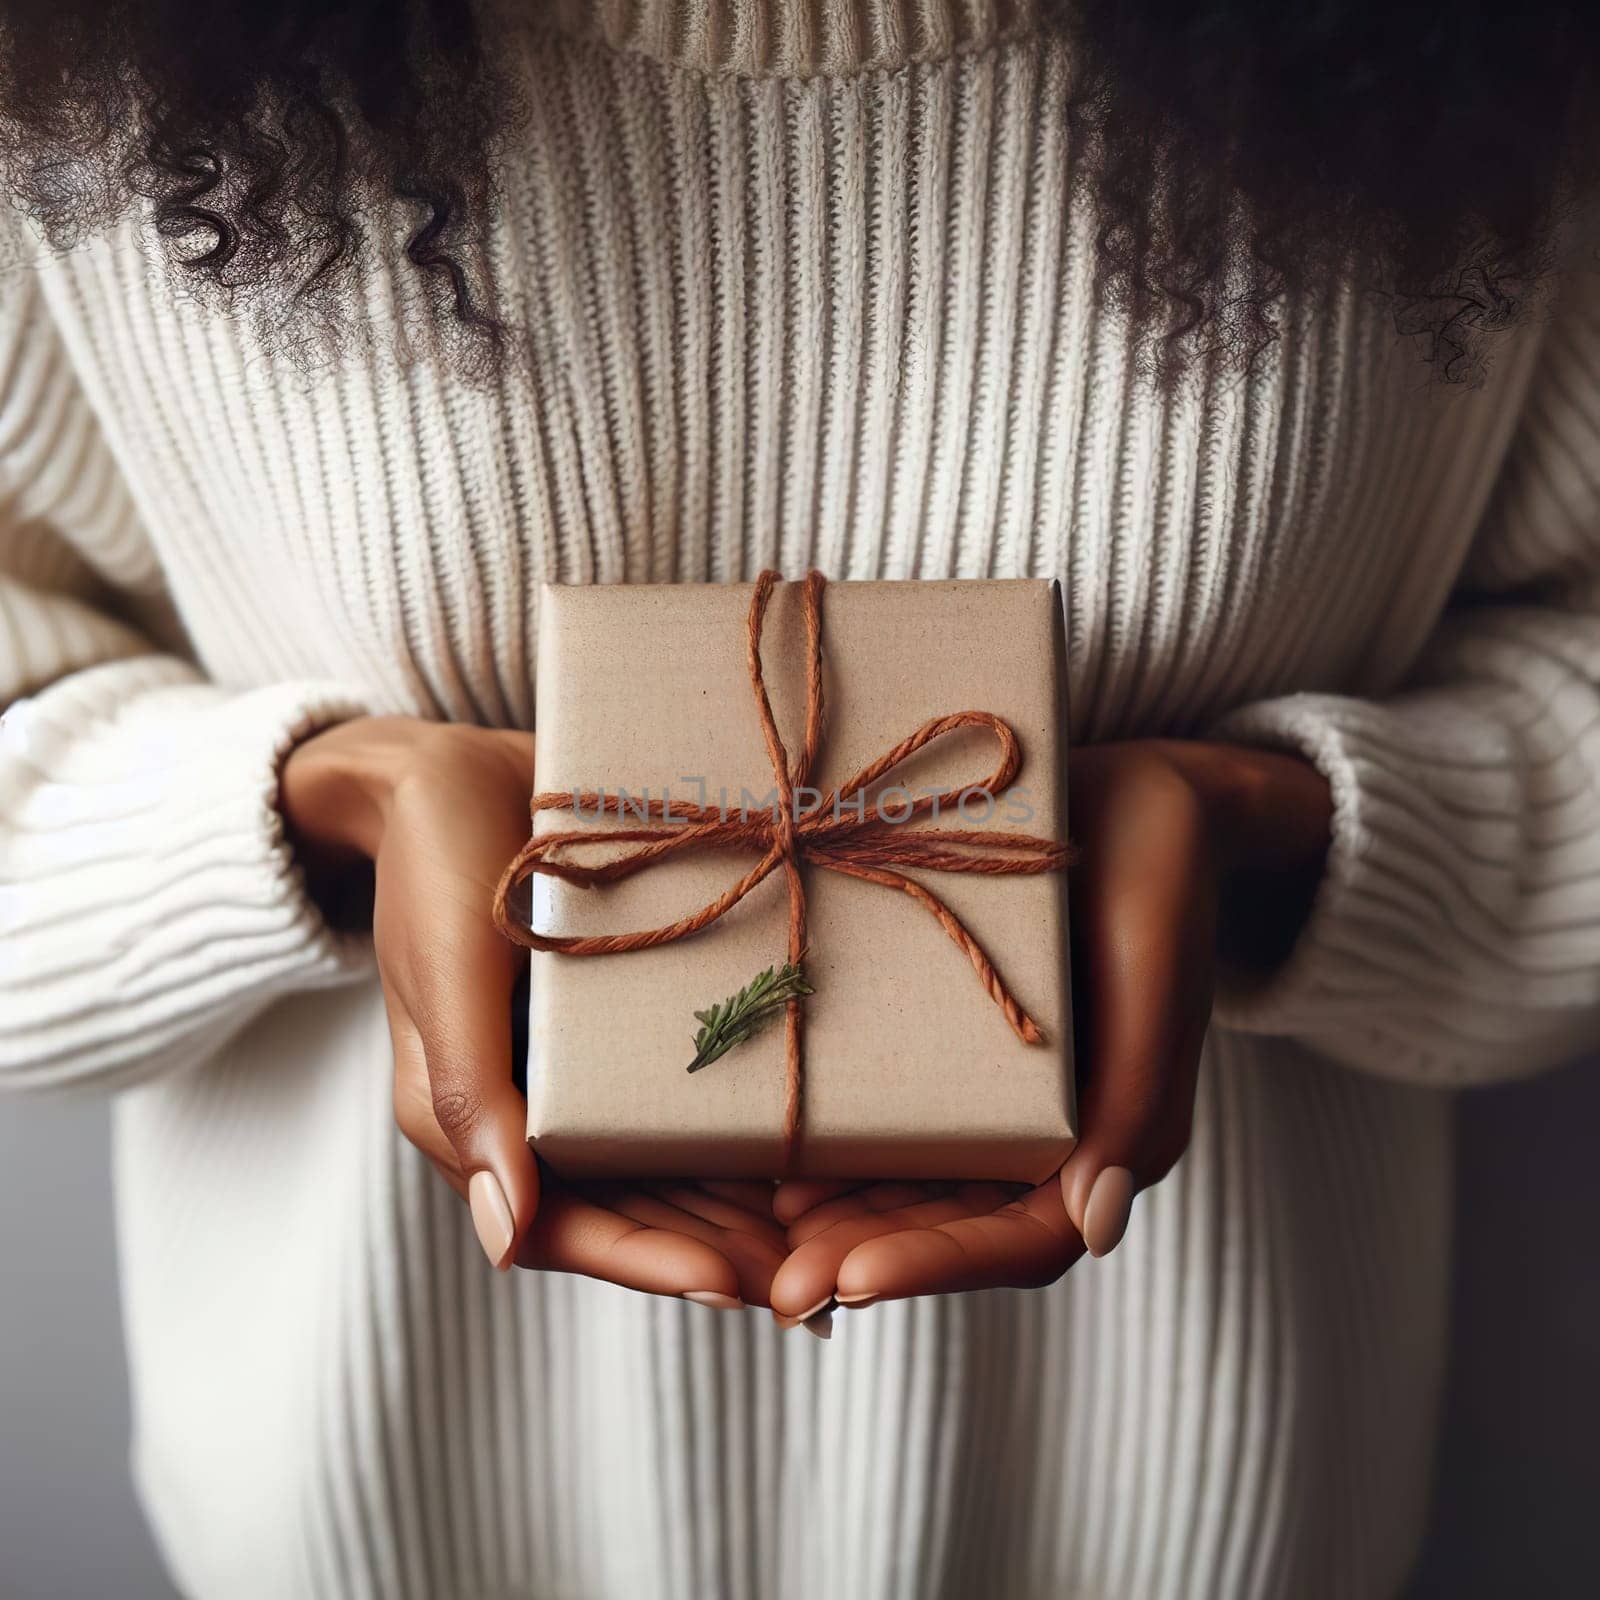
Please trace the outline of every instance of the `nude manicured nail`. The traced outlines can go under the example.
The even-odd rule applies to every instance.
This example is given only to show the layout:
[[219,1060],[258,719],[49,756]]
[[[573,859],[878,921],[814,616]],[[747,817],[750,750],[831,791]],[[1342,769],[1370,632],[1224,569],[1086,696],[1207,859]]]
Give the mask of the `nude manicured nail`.
[[508,1268],[515,1232],[513,1214],[499,1182],[491,1172],[484,1170],[474,1174],[469,1183],[468,1195],[470,1211],[479,1242],[492,1265],[501,1270]]
[[[835,1301],[831,1295],[820,1300],[805,1311],[797,1315],[775,1314],[780,1325],[786,1329],[809,1323],[811,1319],[826,1311],[830,1311]],[[829,1337],[826,1333],[820,1337]]]
[[1063,1201],[1066,1210],[1081,1234],[1083,1230],[1083,1221],[1087,1200],[1087,1190],[1093,1180],[1092,1164],[1075,1153],[1062,1167],[1060,1177]]
[[1133,1175],[1124,1167],[1109,1167],[1102,1170],[1095,1179],[1084,1208],[1082,1234],[1089,1253],[1098,1258],[1106,1255],[1121,1241],[1127,1228],[1136,1191]]
[[863,1309],[877,1301],[879,1296],[871,1292],[854,1295],[838,1294],[836,1298],[839,1305],[852,1309]]
[[713,1291],[685,1291],[682,1298],[695,1303],[721,1310],[743,1310],[746,1304],[738,1298]]

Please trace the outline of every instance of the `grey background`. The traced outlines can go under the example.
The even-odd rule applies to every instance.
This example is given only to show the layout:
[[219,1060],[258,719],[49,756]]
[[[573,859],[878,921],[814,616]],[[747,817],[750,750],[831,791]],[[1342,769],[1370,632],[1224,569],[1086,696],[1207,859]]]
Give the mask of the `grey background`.
[[[1545,1600],[1600,1593],[1600,1555],[1591,1531],[1600,1489],[1600,1173],[1590,1145],[1600,1122],[1600,1071],[1592,1066],[1462,1099],[1455,1351],[1433,1527],[1411,1600],[1470,1600],[1524,1593]],[[169,1600],[172,1594],[133,1497],[127,1470],[128,1412],[116,1301],[105,1105],[94,1101],[9,1100],[0,1107],[0,1589],[7,1600]]]

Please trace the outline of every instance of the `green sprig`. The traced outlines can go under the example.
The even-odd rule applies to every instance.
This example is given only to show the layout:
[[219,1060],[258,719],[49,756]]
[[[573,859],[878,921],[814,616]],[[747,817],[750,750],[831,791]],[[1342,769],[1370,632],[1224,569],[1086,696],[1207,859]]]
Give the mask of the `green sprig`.
[[693,1014],[702,1025],[694,1037],[696,1054],[686,1070],[692,1073],[700,1070],[748,1039],[756,1029],[794,999],[810,996],[815,992],[798,965],[791,963],[776,969],[769,967],[736,994],[717,1005]]

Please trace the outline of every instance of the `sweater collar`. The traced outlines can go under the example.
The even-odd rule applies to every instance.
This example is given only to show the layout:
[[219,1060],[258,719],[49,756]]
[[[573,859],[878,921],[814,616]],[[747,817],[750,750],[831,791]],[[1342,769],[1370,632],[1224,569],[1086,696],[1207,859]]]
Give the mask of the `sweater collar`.
[[646,56],[681,69],[730,76],[807,78],[884,71],[970,52],[1028,31],[1035,21],[1036,0],[550,0],[549,16],[561,31],[596,38],[611,47]]

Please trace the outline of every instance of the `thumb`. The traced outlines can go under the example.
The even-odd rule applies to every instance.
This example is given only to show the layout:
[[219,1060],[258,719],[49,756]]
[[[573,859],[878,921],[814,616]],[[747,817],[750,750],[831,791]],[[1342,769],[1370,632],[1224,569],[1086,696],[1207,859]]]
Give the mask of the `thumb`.
[[1060,1171],[1061,1200],[1091,1255],[1104,1256],[1122,1240],[1137,1193],[1164,1178],[1189,1143],[1200,1060],[1211,1009],[1213,903],[1208,874],[1195,870],[1182,850],[1163,862],[1147,844],[1138,872],[1112,873],[1085,884],[1089,937],[1074,941],[1082,980],[1084,1050],[1080,1141]]
[[1137,1193],[1164,1178],[1188,1147],[1205,1020],[1203,1015],[1176,1024],[1163,1041],[1155,1029],[1144,1048],[1104,1052],[1095,1063],[1082,1114],[1083,1135],[1059,1173],[1063,1204],[1092,1256],[1103,1257],[1122,1240]]
[[539,1168],[526,1136],[526,1105],[513,1079],[511,1010],[518,966],[517,953],[497,939],[498,949],[480,945],[473,958],[439,968],[429,986],[432,991],[418,1018],[434,1115],[458,1161],[478,1239],[490,1261],[504,1271],[514,1262],[517,1248],[536,1216],[540,1190]]

